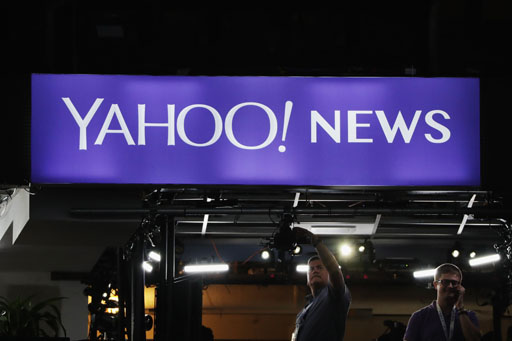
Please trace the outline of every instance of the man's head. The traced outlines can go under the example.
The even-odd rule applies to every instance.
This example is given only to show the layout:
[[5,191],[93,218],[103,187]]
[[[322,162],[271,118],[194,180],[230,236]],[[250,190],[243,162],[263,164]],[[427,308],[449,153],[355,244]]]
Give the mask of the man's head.
[[450,263],[446,263],[437,267],[436,270],[433,283],[435,288],[437,292],[437,300],[445,300],[449,303],[454,305],[457,300],[459,295],[459,287],[461,283],[462,279],[462,273],[460,269],[455,265]]
[[318,256],[312,256],[308,261],[308,267],[309,265],[307,276],[307,284],[310,288],[313,295],[319,290],[328,285],[329,278],[329,274],[327,270]]

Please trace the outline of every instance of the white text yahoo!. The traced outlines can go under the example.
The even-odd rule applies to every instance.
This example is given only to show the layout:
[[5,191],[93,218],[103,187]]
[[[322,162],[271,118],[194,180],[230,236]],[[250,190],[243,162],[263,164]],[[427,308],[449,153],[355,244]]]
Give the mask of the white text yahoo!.
[[[271,144],[277,136],[278,128],[278,121],[274,111],[264,104],[256,102],[243,102],[232,107],[227,113],[223,121],[221,115],[214,107],[204,104],[192,104],[182,108],[175,121],[176,108],[174,104],[167,104],[167,122],[161,123],[148,123],[145,118],[146,104],[138,104],[138,138],[137,145],[142,146],[146,144],[146,127],[162,127],[167,129],[167,145],[172,146],[176,144],[176,132],[180,139],[188,145],[198,147],[205,147],[213,145],[221,137],[223,128],[228,140],[236,147],[241,149],[254,150],[265,148]],[[396,115],[392,125],[383,110],[347,110],[346,120],[347,138],[347,143],[374,143],[372,138],[358,138],[358,131],[370,127],[370,123],[360,121],[361,115],[375,115],[388,143],[393,143],[399,131],[405,143],[410,143],[422,114],[422,110],[416,110],[410,124],[406,123],[400,110]],[[233,120],[239,109],[250,106],[257,107],[265,113],[269,122],[267,138],[261,144],[250,146],[240,143],[233,130]],[[123,134],[128,145],[135,145],[135,142],[125,120],[119,105],[112,102],[95,141],[94,145],[102,145],[107,134]],[[208,141],[200,143],[191,141],[186,132],[185,121],[188,114],[195,109],[207,110],[213,116],[214,133]],[[334,110],[334,127],[316,110],[310,110],[310,143],[317,143],[318,126],[336,143],[341,143],[341,110]],[[87,150],[87,128],[103,102],[104,98],[97,98],[83,118],[77,110],[69,97],[62,97],[63,101],[79,127],[79,150]],[[437,138],[428,132],[423,135],[429,143],[439,144],[447,142],[451,136],[450,129],[433,118],[437,116],[444,120],[450,120],[448,112],[438,109],[427,111],[424,117],[424,123],[441,135]],[[293,105],[292,101],[286,101],[284,109],[285,117],[283,125],[283,142],[285,139]],[[110,129],[114,115],[119,123],[120,129]],[[280,146],[279,151],[285,151],[284,146]]]

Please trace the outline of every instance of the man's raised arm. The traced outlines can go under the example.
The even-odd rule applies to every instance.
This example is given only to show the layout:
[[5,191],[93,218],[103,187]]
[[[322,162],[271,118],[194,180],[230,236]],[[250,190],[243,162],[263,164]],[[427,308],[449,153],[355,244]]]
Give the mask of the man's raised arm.
[[306,240],[314,246],[322,262],[327,270],[328,271],[331,283],[335,289],[339,289],[345,291],[345,283],[343,275],[340,267],[335,257],[328,247],[323,243],[319,237],[308,230],[299,227],[295,227],[294,229],[298,241]]

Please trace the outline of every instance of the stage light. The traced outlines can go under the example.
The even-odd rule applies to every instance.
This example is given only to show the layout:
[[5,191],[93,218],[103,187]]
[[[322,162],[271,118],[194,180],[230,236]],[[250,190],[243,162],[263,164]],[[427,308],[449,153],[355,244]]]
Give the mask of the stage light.
[[365,246],[364,245],[360,245],[358,249],[359,252],[362,253],[365,251]]
[[477,266],[491,263],[496,262],[500,260],[500,255],[498,254],[492,254],[494,255],[484,256],[480,257],[469,260],[470,267],[471,266]]
[[202,264],[200,265],[187,265],[184,267],[184,271],[188,273],[200,273],[219,272],[224,272],[229,270],[229,268],[228,264]]
[[108,301],[107,302],[107,306],[106,313],[112,314],[116,315],[119,311],[119,299],[117,295],[118,294],[114,292],[110,297]]
[[147,272],[152,272],[153,268],[153,267],[149,262],[145,261],[142,264],[143,269]]
[[342,244],[340,248],[340,252],[342,257],[347,257],[351,255],[352,255],[353,251],[353,247],[349,244],[345,243],[343,244]]
[[472,251],[469,255],[470,258],[475,258],[476,256],[476,252]]
[[305,264],[301,264],[296,266],[296,271],[301,273],[308,272],[309,268],[309,266]]
[[148,331],[152,329],[153,327],[153,317],[151,315],[147,314],[145,314],[144,321],[144,326],[146,331]]
[[456,250],[453,250],[451,254],[452,256],[452,257],[456,258],[459,257],[460,253],[459,250],[455,249]]
[[161,255],[158,253],[154,251],[150,251],[148,255],[148,258],[157,262],[160,262],[161,260]]
[[302,250],[302,247],[299,245],[297,245],[294,249],[292,253],[295,255],[297,255],[301,254]]
[[425,269],[427,270],[422,270],[413,272],[413,277],[416,278],[434,277],[436,270],[437,269]]
[[261,253],[261,258],[265,260],[269,259],[270,257],[270,252],[267,250],[263,250]]

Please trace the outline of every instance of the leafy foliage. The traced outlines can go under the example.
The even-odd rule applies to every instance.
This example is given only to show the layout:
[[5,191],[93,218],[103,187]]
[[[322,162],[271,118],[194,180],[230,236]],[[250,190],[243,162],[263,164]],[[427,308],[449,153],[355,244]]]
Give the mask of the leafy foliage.
[[[35,304],[33,302],[34,294],[26,298],[17,298],[11,301],[4,297],[0,296],[0,336],[35,337],[57,337],[61,328],[66,336],[66,331],[62,323],[60,311],[54,303],[65,297],[57,297],[48,299]],[[55,335],[49,335],[46,330],[51,330]]]

